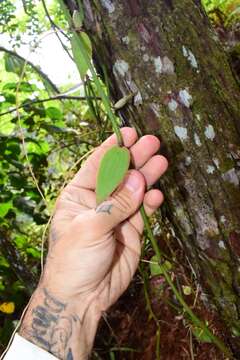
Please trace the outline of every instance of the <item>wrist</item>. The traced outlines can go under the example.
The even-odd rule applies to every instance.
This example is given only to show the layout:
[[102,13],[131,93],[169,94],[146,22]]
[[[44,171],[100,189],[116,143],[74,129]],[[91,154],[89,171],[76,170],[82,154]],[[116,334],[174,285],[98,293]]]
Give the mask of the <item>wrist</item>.
[[101,315],[94,301],[89,298],[76,301],[66,301],[42,286],[35,291],[26,314],[24,317],[20,330],[20,335],[24,337],[31,342],[51,353],[58,358],[62,360],[69,359],[86,359],[91,351],[95,336],[99,320]]

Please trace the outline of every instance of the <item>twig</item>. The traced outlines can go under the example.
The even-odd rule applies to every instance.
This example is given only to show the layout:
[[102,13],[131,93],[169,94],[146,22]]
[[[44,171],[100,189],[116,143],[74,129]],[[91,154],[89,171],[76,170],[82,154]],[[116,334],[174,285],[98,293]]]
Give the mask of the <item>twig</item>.
[[55,93],[59,94],[60,92],[56,85],[52,82],[49,78],[39,67],[35,65],[30,61],[26,59],[20,55],[13,51],[6,48],[2,46],[0,46],[0,51],[7,53],[19,59],[25,63],[23,64],[29,65],[45,80],[48,82],[54,91]]
[[[55,96],[43,99],[38,99],[28,102],[25,103],[19,106],[5,112],[1,113],[0,112],[0,116],[2,116],[17,111],[17,109],[19,109],[36,104],[42,103],[54,100],[87,100],[87,97],[85,96],[72,96],[62,95],[60,94]],[[96,99],[95,97],[91,97],[91,98]],[[98,98],[99,100],[101,99],[99,98]]]
[[56,36],[69,57],[70,57],[73,62],[74,62],[74,60],[67,47],[66,47],[58,33],[58,31],[66,37],[68,41],[70,41],[69,37],[67,35],[52,19],[50,15],[46,5],[45,0],[41,0],[42,2],[43,7],[46,15]]

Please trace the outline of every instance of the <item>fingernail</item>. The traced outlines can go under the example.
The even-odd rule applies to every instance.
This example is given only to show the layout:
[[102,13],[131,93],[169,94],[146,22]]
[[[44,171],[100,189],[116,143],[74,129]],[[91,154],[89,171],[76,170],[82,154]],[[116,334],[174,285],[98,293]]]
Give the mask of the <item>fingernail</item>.
[[126,186],[126,188],[132,192],[136,192],[139,188],[141,184],[141,181],[138,175],[137,177],[136,174],[132,173],[130,173],[127,177],[124,182],[124,186]]

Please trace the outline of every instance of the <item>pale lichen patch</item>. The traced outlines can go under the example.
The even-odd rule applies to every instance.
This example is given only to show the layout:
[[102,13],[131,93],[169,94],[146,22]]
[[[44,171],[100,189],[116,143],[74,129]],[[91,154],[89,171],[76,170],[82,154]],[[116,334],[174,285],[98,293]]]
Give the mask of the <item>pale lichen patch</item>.
[[220,163],[218,159],[217,158],[213,158],[213,162],[218,169],[220,168]]
[[215,132],[213,126],[209,124],[205,129],[205,132],[204,133],[206,137],[207,138],[211,140],[213,140],[215,137]]
[[171,111],[175,112],[178,106],[178,103],[173,99],[171,99],[168,103],[168,107]]
[[221,223],[225,223],[226,221],[226,217],[223,215],[220,216],[220,221]]
[[222,249],[226,249],[225,243],[221,240],[218,242],[219,247]]
[[153,59],[154,63],[155,71],[157,74],[161,74],[162,73],[163,65],[162,61],[160,56],[157,57]]
[[148,54],[144,54],[143,56],[143,60],[144,62],[148,62],[149,60],[149,55]]
[[127,36],[123,37],[122,38],[122,42],[126,45],[128,45],[130,41],[129,37]]
[[187,140],[188,138],[187,128],[178,126],[174,126],[174,129],[175,133],[180,140],[183,141]]
[[150,107],[158,119],[159,115],[160,109],[159,107],[159,104],[155,103],[150,103]]
[[162,62],[163,63],[162,72],[168,74],[174,74],[175,71],[173,62],[166,56],[164,56]]
[[236,172],[235,168],[233,168],[229,170],[222,175],[222,179],[223,177],[224,181],[226,181],[236,186],[240,185],[239,184],[239,179]]
[[201,142],[201,141],[197,133],[194,133],[194,140],[196,145],[200,147],[202,145]]
[[196,69],[198,69],[198,64],[195,56],[192,52],[192,51],[188,49],[184,46],[183,45],[182,49],[184,57],[187,58],[187,59],[192,67]]
[[207,168],[207,173],[209,174],[213,174],[215,171],[215,167],[211,165],[208,165]]
[[166,56],[165,55],[162,59],[159,55],[158,57],[152,58],[154,63],[155,71],[158,74],[162,74],[162,73],[171,75],[175,73],[174,65],[172,61]]
[[189,108],[192,103],[192,97],[188,91],[187,89],[183,89],[179,91],[179,99],[180,101],[185,107]]
[[100,0],[102,6],[107,10],[109,14],[112,14],[115,10],[115,6],[112,1],[108,0]]
[[129,66],[127,62],[123,60],[119,59],[118,59],[113,66],[113,71],[117,72],[117,73],[123,77],[125,76],[129,69]]
[[192,162],[192,160],[191,156],[187,156],[185,160],[185,164],[186,166],[190,166]]
[[137,106],[141,105],[143,102],[142,96],[139,90],[136,95],[134,97],[134,105]]

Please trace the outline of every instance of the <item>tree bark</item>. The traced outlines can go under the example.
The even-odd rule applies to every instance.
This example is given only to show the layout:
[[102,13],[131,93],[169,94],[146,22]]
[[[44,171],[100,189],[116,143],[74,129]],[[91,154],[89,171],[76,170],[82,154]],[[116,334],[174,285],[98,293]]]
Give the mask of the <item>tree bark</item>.
[[[126,105],[120,114],[124,123],[134,125],[141,134],[152,133],[159,136],[162,141],[162,151],[169,157],[170,169],[160,182],[166,199],[166,221],[171,224],[173,234],[183,248],[195,274],[202,287],[207,303],[216,308],[232,334],[240,331],[240,195],[239,187],[240,173],[240,149],[239,88],[223,51],[203,9],[199,0],[117,0],[101,0],[97,1],[84,0],[85,28],[92,41],[94,53],[94,60],[99,73],[107,72],[110,82],[111,95],[115,101],[132,92],[136,93],[133,102]],[[239,338],[234,337],[234,342],[239,344]]]

